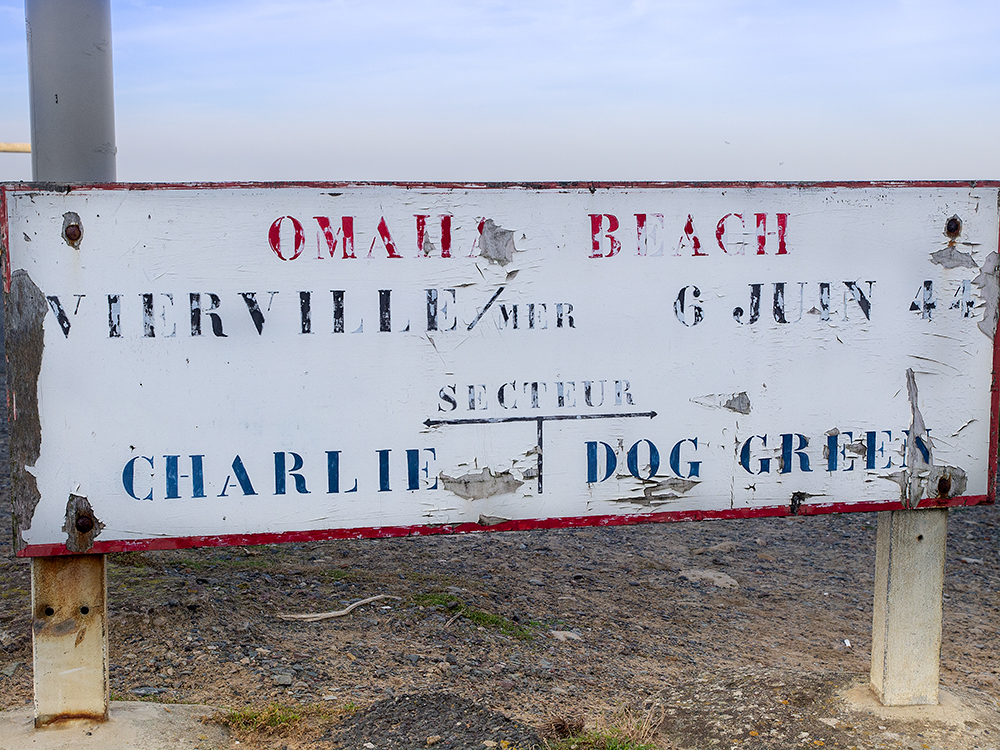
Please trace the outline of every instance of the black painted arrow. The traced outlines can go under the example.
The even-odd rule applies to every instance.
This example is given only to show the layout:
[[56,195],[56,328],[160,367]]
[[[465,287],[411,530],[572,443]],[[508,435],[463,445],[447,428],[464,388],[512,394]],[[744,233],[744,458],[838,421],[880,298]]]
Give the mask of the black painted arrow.
[[585,414],[538,416],[525,416],[468,418],[449,420],[433,420],[428,418],[424,423],[427,427],[450,425],[491,424],[533,421],[537,423],[537,436],[536,451],[537,457],[538,493],[542,494],[543,482],[543,459],[542,455],[543,441],[543,422],[548,421],[647,417],[651,419],[658,415],[655,411],[643,412],[616,413],[606,414]]
[[450,420],[436,420],[428,419],[423,423],[428,427],[444,425],[483,424],[496,423],[568,420],[599,419],[637,417],[646,417],[653,418],[658,415],[654,410],[649,412],[641,412],[602,414],[585,414],[538,416],[520,416],[489,418],[469,418]]

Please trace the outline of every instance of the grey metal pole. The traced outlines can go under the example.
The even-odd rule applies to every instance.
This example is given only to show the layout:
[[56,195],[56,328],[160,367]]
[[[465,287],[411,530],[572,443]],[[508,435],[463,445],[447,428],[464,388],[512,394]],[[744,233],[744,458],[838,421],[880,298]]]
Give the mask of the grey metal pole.
[[[110,0],[25,0],[28,51],[32,168],[34,181],[66,183],[116,181],[116,173]],[[32,578],[34,701],[36,727],[76,718],[107,720],[109,712],[108,641],[105,555],[69,555],[32,558]]]
[[25,0],[26,13],[33,180],[54,182],[112,182],[116,180],[116,147],[115,142],[110,0]]

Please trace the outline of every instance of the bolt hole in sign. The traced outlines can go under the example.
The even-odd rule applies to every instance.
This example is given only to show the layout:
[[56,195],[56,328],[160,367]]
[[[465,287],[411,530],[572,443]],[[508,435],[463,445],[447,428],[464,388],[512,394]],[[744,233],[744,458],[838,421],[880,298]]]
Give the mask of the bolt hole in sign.
[[454,532],[968,505],[994,501],[997,406],[992,394],[997,313],[998,183],[793,184],[334,184],[3,186],[2,241],[15,542],[22,556]]

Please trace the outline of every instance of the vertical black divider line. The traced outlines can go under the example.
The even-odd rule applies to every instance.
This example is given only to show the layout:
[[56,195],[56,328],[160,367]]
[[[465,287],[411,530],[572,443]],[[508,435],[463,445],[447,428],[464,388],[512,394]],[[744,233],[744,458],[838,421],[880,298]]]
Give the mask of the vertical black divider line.
[[542,495],[543,487],[543,428],[544,418],[538,418],[536,422],[537,424],[537,464],[538,480],[537,485],[538,493]]

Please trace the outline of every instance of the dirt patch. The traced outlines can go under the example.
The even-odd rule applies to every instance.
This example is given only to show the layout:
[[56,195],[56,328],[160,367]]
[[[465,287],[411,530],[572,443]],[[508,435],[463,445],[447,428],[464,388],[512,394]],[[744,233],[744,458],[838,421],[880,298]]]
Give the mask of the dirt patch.
[[445,692],[432,692],[424,694],[405,695],[376,702],[370,708],[347,719],[331,733],[335,746],[345,748],[364,748],[367,742],[378,748],[403,749],[430,747],[445,749],[503,747],[511,750],[537,747],[542,742],[537,731],[498,712],[489,709],[461,696]]

